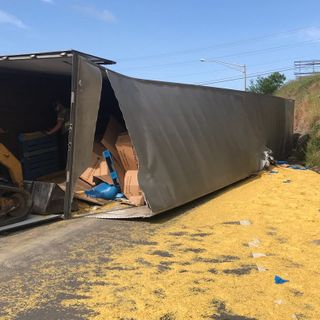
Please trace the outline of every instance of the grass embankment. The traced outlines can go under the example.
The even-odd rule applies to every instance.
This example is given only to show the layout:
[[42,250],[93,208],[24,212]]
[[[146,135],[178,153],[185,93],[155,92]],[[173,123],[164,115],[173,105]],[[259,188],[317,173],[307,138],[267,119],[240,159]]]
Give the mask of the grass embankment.
[[276,94],[278,96],[295,100],[295,117],[294,128],[295,132],[304,133],[310,133],[310,138],[306,152],[306,163],[310,166],[320,166],[320,75],[304,77],[303,78],[291,81],[281,88]]

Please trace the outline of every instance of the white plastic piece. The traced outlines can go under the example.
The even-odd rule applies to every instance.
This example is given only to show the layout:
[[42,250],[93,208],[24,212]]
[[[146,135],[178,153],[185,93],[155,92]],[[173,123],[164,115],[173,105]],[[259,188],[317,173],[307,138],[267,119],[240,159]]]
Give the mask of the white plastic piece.
[[263,266],[259,265],[257,265],[257,268],[259,272],[266,272],[268,269]]
[[248,226],[252,224],[251,223],[250,220],[240,220],[240,225],[244,226]]
[[262,253],[252,253],[253,258],[267,257],[266,256],[266,254]]
[[249,243],[248,241],[248,246],[251,247],[259,247],[261,243],[259,239],[255,239],[251,240]]
[[281,299],[277,299],[279,300],[275,300],[274,303],[280,305],[284,304],[284,301]]

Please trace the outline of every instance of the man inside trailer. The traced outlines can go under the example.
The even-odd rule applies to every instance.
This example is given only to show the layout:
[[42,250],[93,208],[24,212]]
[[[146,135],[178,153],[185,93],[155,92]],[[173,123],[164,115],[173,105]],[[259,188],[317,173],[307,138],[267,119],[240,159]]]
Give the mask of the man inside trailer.
[[59,101],[58,101],[54,103],[54,112],[55,110],[57,116],[56,125],[51,129],[46,132],[49,135],[56,133],[58,133],[61,129],[61,133],[63,134],[66,132],[68,132],[69,120],[69,109],[68,109]]
[[54,127],[46,132],[47,135],[59,134],[59,143],[61,155],[61,159],[63,167],[67,166],[66,165],[67,157],[68,143],[68,139],[70,120],[70,109],[66,108],[60,101],[58,101],[54,103],[54,110],[56,113],[56,123]]

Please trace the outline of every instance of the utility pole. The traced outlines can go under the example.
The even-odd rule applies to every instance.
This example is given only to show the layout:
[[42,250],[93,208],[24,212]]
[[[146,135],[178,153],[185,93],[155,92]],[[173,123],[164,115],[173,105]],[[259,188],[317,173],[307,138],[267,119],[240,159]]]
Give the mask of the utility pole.
[[244,64],[239,64],[231,63],[223,61],[217,60],[212,60],[200,59],[201,62],[207,62],[220,64],[235,70],[239,71],[243,73],[244,83],[244,91],[247,91],[247,66]]
[[247,67],[244,63],[243,67],[244,79],[244,91],[247,91]]

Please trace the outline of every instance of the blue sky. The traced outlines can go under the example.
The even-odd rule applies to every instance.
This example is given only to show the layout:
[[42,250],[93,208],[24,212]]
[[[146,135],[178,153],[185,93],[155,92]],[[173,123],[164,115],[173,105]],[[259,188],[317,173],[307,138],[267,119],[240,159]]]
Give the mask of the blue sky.
[[[312,0],[303,1],[273,0],[263,1],[213,0],[96,0],[0,0],[0,54],[9,54],[66,49],[73,48],[114,60],[118,62],[112,69],[134,77],[189,83],[206,83],[215,86],[237,89],[243,89],[243,80],[216,82],[222,80],[242,77],[240,72],[212,62],[201,63],[199,59],[219,60],[239,64],[246,64],[249,75],[254,76],[261,73],[292,68],[294,60],[305,59],[320,59],[320,1]],[[294,77],[293,70],[283,71],[289,79]]]

